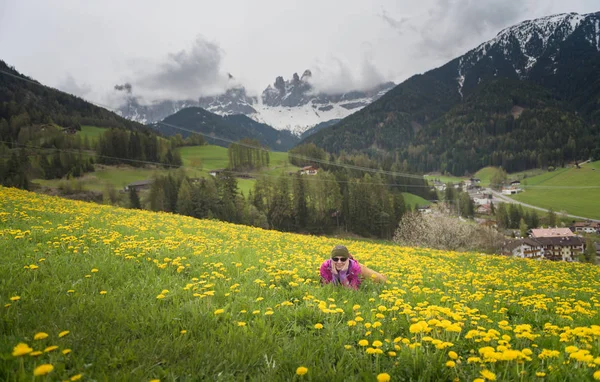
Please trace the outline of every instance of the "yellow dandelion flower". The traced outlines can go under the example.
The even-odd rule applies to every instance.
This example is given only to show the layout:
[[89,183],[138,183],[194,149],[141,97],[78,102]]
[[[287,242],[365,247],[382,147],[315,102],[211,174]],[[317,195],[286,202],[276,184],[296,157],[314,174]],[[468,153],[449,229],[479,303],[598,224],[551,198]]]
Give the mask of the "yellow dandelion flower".
[[34,351],[29,354],[29,355],[33,357],[38,356],[44,353],[41,351]]
[[377,340],[373,342],[372,345],[374,347],[380,347],[384,344],[380,341]]
[[224,313],[226,311],[223,309],[218,309],[214,311],[214,315],[219,315]]
[[102,291],[98,292],[102,295],[108,294],[106,293],[108,292],[104,290]]
[[58,336],[60,337],[58,338],[61,338],[69,334],[71,332],[67,330],[60,332]]
[[309,369],[303,366],[301,366],[296,369],[296,374],[300,376],[307,374],[308,370]]
[[268,315],[266,316],[274,314],[274,311],[271,310],[266,312],[265,311],[265,315]]
[[11,302],[12,301],[16,301],[20,300],[21,297],[19,296],[14,296],[10,297]]
[[186,334],[187,332],[188,331],[184,329],[180,331],[180,334]]
[[347,323],[348,326],[351,327],[356,326],[357,322],[356,324],[356,321],[352,320],[349,320]]
[[350,345],[346,345],[343,347],[347,350],[349,350],[353,347]]
[[486,379],[491,381],[495,381],[496,379],[496,374],[486,369],[485,369],[481,371],[480,370],[480,375]]
[[71,354],[71,349],[64,349],[63,351],[62,349],[62,354],[65,355],[69,354],[70,352]]
[[359,309],[360,309],[360,305],[356,304],[357,305],[354,305],[352,309],[355,311]]
[[536,372],[536,376],[539,377],[545,377],[546,375],[546,373],[544,372]]
[[240,327],[246,326],[247,325],[246,322],[240,322],[242,321],[238,322],[237,321],[237,325]]
[[49,364],[42,364],[34,369],[34,373],[33,371],[34,376],[41,376],[46,375],[54,370],[54,369],[53,365]]
[[599,370],[595,372],[594,371],[593,378],[596,380],[600,380],[600,370]]
[[449,353],[448,351],[448,356],[453,360],[459,359],[458,358],[458,354],[456,352],[452,351],[450,351]]
[[388,351],[388,352],[387,354],[392,357],[394,357],[398,354],[394,351]]
[[54,345],[50,346],[49,346],[44,349],[44,352],[50,352],[55,350],[58,349],[58,346]]
[[72,289],[71,289],[66,292],[68,293],[73,293],[76,291]]
[[318,323],[314,325],[314,328],[318,330],[323,329],[323,325],[320,323]]
[[260,310],[255,310],[251,313],[254,315],[260,314]]
[[449,368],[453,368],[457,365],[456,364],[454,361],[450,360],[446,362],[445,366]]
[[379,374],[378,374],[376,378],[377,378],[377,382],[388,382],[391,380],[391,376],[387,373],[381,373]]
[[160,379],[153,379],[148,382],[160,382]]
[[48,334],[44,332],[39,332],[34,335],[34,340],[42,340],[47,338],[48,336]]
[[30,353],[34,350],[26,344],[24,343],[18,343],[14,348],[12,354],[15,357],[22,356],[26,354]]
[[156,298],[159,299],[164,299],[166,296],[165,295],[161,293],[162,294],[157,295]]
[[93,273],[99,272],[98,271],[98,269],[94,268],[90,271]]
[[365,339],[358,341],[358,345],[362,347],[368,346],[369,345],[369,341]]
[[82,374],[77,374],[75,375],[71,377],[70,376],[70,381],[76,381],[81,379],[82,378]]

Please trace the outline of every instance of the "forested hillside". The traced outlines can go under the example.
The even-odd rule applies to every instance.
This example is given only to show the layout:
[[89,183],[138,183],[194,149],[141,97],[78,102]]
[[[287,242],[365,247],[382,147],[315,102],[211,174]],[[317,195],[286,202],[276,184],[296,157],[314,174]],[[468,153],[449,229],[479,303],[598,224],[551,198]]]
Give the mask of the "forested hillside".
[[[220,116],[199,107],[189,107],[183,109],[159,122],[152,125],[158,131],[168,136],[179,134],[185,137],[198,133],[204,134],[208,143],[226,147],[231,143],[225,140],[237,141],[243,138],[253,139],[275,151],[286,151],[298,143],[299,138],[286,130],[280,131],[269,126],[255,121],[244,115]],[[212,136],[219,138],[225,138],[226,140],[210,138]]]
[[509,171],[518,171],[533,167],[560,166],[566,162],[600,157],[600,31],[596,26],[600,21],[600,13],[586,15],[564,14],[524,22],[501,31],[498,36],[441,67],[410,78],[364,109],[307,138],[302,142],[315,144],[331,152],[362,152],[373,155],[381,151],[394,151],[400,161],[406,161],[408,171],[445,171],[461,176],[489,165],[502,166]]

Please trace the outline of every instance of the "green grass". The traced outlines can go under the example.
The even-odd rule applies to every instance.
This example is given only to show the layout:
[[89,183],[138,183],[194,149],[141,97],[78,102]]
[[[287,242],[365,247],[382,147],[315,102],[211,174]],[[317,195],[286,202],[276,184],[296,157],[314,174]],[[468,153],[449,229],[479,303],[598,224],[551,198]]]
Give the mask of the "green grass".
[[468,180],[468,178],[464,177],[460,177],[444,175],[424,175],[424,178],[428,180],[430,184],[434,184],[433,183],[434,180],[438,180],[443,183],[449,183],[451,182],[455,184]]
[[479,178],[481,182],[481,186],[483,186],[488,187],[491,181],[492,176],[493,176],[497,169],[494,167],[485,167],[476,172],[473,177],[475,178]]
[[[65,380],[83,373],[83,380],[114,381],[187,381],[206,380],[235,381],[375,381],[379,373],[388,373],[393,380],[428,381],[473,380],[489,369],[498,381],[537,380],[535,372],[546,371],[548,380],[573,381],[591,380],[597,368],[571,358],[564,348],[574,345],[596,357],[600,354],[597,330],[600,293],[600,267],[583,264],[532,261],[418,248],[405,248],[390,244],[289,234],[207,220],[199,220],[172,214],[132,210],[66,200],[0,187],[0,381]],[[388,276],[386,286],[364,279],[359,291],[319,285],[319,267],[334,245],[345,244],[360,262]],[[490,350],[501,357],[522,356],[523,362],[491,359],[480,363],[466,360]],[[10,355],[19,342],[42,354],[18,356]],[[33,369],[42,364],[54,365],[49,377],[33,378]],[[540,359],[543,349],[557,350],[557,358]],[[454,367],[446,366],[453,351],[458,358]],[[307,367],[308,373],[301,377],[296,375],[297,367]],[[48,333],[47,339],[34,340],[35,333]],[[378,348],[382,354],[368,354]]]
[[193,146],[183,147],[178,149],[181,155],[184,165],[184,166],[201,167],[204,172],[207,172],[211,170],[222,169],[226,168],[228,165],[228,152],[227,148],[211,145],[206,145],[204,146]]
[[94,126],[84,125],[81,126],[81,131],[77,132],[77,134],[81,136],[83,140],[83,138],[87,137],[90,143],[93,143],[97,141],[100,137],[107,129]]
[[426,200],[423,198],[417,195],[405,192],[402,193],[406,206],[410,205],[414,209],[415,205],[422,206],[428,206],[432,203],[431,202]]
[[[600,161],[582,165],[580,169],[574,168],[563,168],[526,179],[522,183],[525,191],[513,197],[515,199],[533,205],[549,209],[550,208],[557,212],[562,211],[579,216],[600,219],[600,165]],[[577,187],[599,187],[599,188],[583,188],[577,189]],[[552,187],[575,187],[573,188],[550,188]]]

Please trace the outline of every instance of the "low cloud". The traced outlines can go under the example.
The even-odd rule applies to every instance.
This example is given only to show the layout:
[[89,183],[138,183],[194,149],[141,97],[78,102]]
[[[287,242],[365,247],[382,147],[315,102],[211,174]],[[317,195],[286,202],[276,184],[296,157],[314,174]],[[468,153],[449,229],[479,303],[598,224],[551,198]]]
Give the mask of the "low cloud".
[[130,83],[126,83],[121,85],[118,84],[114,86],[114,89],[118,91],[123,91],[129,94],[133,93],[132,92],[132,86]]
[[337,94],[355,90],[370,90],[382,83],[386,82],[386,78],[371,60],[365,57],[357,65],[353,66],[337,58],[333,58],[326,64],[319,63],[312,71],[312,75],[310,82],[316,93]]
[[90,85],[86,83],[78,83],[73,76],[69,74],[59,83],[57,87],[61,90],[67,93],[75,95],[83,98],[91,93],[92,89]]
[[482,1],[478,0],[437,0],[432,8],[422,14],[409,17],[393,17],[384,10],[380,15],[381,19],[402,36],[408,32],[412,35],[416,32],[415,48],[420,54],[439,59],[451,59],[464,53],[482,42],[482,36],[493,36],[502,29],[521,21],[522,16],[530,8],[536,7],[539,0],[532,0],[520,2],[515,1],[495,0]]
[[195,100],[202,96],[208,96],[223,93],[230,83],[228,74],[222,70],[222,59],[223,53],[221,49],[216,43],[208,41],[201,37],[197,37],[190,48],[173,53],[169,53],[163,60],[140,68],[139,73],[122,85],[117,85],[113,88],[117,91],[124,91],[131,94],[143,102],[153,102],[167,99],[172,100]]

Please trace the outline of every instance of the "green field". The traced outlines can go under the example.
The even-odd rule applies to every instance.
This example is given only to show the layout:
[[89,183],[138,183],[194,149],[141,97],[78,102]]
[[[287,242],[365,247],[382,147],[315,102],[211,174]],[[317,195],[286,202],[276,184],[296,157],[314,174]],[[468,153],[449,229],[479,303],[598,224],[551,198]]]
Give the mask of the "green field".
[[[600,160],[592,163],[582,165],[580,169],[574,168],[562,168],[525,179],[521,184],[525,191],[513,197],[515,200],[556,211],[562,211],[579,216],[600,219]],[[581,187],[592,187],[590,188],[579,188]]]
[[431,202],[426,200],[423,198],[414,194],[413,194],[405,192],[402,193],[406,206],[410,205],[413,209],[416,205],[421,206],[428,206],[432,203]]
[[93,143],[97,141],[100,137],[106,130],[105,128],[95,127],[97,126],[82,125],[81,127],[81,131],[77,132],[77,135],[79,135],[83,138],[87,137],[90,143]]
[[[524,260],[498,256],[402,247],[389,243],[297,235],[165,213],[155,213],[73,201],[0,186],[0,381],[68,380],[111,381],[424,381],[543,381],[586,381],[600,375],[600,268],[587,264]],[[320,284],[319,267],[336,244],[346,245],[359,262],[388,276],[386,285],[364,279],[358,291]]]
[[452,182],[453,184],[457,184],[464,181],[468,180],[468,178],[458,177],[446,175],[424,175],[425,180],[426,178],[432,185],[434,180],[437,180],[443,183],[448,183]]

